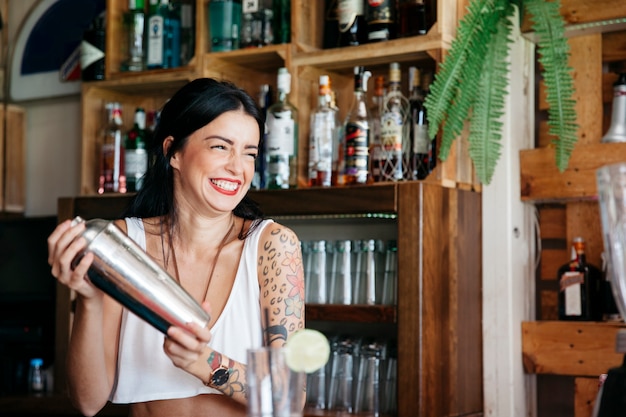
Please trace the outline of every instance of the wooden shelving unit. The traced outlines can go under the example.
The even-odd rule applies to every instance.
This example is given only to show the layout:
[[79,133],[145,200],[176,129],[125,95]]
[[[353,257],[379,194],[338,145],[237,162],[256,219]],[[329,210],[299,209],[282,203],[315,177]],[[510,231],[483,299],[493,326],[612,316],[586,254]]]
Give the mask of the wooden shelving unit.
[[[597,200],[596,171],[601,166],[626,160],[626,143],[604,144],[599,142],[610,124],[613,93],[612,84],[616,78],[614,71],[626,71],[626,8],[619,0],[601,0],[592,4],[581,0],[561,0],[561,12],[568,23],[566,31],[570,37],[571,54],[569,63],[573,68],[576,107],[579,127],[577,144],[571,156],[568,168],[563,172],[558,171],[545,116],[547,108],[544,88],[541,79],[538,87],[536,115],[537,125],[537,148],[520,151],[521,200],[537,206],[540,226],[541,264],[537,272],[537,321],[523,323],[521,328],[524,368],[526,372],[539,375],[571,376],[574,402],[571,406],[576,417],[589,417],[598,389],[598,376],[621,363],[624,356],[615,352],[615,335],[625,324],[610,322],[569,322],[557,321],[558,267],[569,259],[569,247],[574,236],[583,236],[587,243],[587,260],[594,265],[602,266],[603,241]],[[529,16],[525,16],[522,29],[529,31]]]

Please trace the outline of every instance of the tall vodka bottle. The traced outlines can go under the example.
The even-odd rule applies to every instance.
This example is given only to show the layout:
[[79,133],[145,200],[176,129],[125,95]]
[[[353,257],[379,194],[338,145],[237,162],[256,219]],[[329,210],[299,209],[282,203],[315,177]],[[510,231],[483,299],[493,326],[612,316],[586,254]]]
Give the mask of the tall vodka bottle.
[[291,76],[287,69],[283,67],[278,70],[277,84],[278,100],[269,107],[267,117],[267,137],[265,150],[267,164],[266,183],[267,189],[280,189],[295,188],[297,184],[297,153],[298,121],[297,110],[288,100],[291,83]]
[[408,117],[409,119],[409,100],[401,93],[401,72],[399,63],[391,63],[390,65],[388,90],[384,100],[381,117],[381,138],[383,153],[383,163],[382,176],[384,181],[397,181],[402,180],[408,177],[408,155],[410,143],[408,138],[409,128]]
[[309,186],[331,186],[331,175],[333,160],[333,150],[337,125],[337,110],[332,106],[331,89],[331,83],[329,75],[321,75],[319,81],[318,108],[311,114],[310,121],[309,152],[308,180]]
[[116,102],[107,104],[108,125],[105,129],[100,152],[100,168],[98,186],[98,193],[113,192],[126,193],[126,184],[124,162],[124,148],[122,128],[122,112],[121,105]]
[[377,76],[374,85],[374,92],[372,98],[372,104],[370,108],[370,174],[373,182],[377,182],[382,181],[382,176],[381,172],[383,163],[382,157],[381,128],[381,112],[385,91],[385,80],[383,76]]
[[352,105],[345,120],[343,132],[344,136],[343,144],[344,150],[344,183],[348,185],[353,184],[363,184],[367,183],[369,175],[369,119],[370,119],[366,95],[367,81],[371,75],[370,71],[365,71],[363,66],[356,66],[354,69],[354,80],[355,84]]

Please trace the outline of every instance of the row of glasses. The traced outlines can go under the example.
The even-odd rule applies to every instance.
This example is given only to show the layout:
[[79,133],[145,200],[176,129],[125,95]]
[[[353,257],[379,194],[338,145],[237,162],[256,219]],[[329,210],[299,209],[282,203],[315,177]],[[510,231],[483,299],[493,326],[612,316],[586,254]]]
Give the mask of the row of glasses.
[[345,305],[358,304],[374,305],[375,304],[392,305],[396,304],[397,260],[397,245],[395,240],[386,241],[371,239],[363,240],[318,240],[301,242],[305,279],[306,302],[316,304],[341,304]]
[[397,407],[396,387],[397,383],[397,357],[394,346],[390,341],[346,336],[333,336],[329,338],[331,342],[331,357],[326,367],[308,375],[307,386],[307,408],[312,409],[377,416],[384,414],[395,414]]

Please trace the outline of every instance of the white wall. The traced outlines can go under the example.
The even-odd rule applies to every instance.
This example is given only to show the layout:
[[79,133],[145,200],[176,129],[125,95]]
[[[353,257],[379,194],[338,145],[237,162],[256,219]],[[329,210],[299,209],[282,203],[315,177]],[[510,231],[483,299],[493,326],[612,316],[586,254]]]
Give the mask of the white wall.
[[[62,196],[77,195],[79,191],[81,129],[80,122],[80,95],[60,98],[13,103],[26,109],[26,200],[25,215],[29,216],[52,215],[56,214],[57,199]],[[9,0],[9,16],[4,18],[9,38],[9,53],[11,53],[22,23],[37,0]]]

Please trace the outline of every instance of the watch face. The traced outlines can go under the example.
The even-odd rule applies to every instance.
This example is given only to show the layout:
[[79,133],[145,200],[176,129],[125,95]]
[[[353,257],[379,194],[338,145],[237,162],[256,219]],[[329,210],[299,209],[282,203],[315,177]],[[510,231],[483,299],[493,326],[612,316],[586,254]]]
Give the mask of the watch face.
[[218,368],[220,369],[215,370],[211,378],[211,382],[213,386],[219,386],[223,385],[228,381],[229,375],[229,370],[225,368]]

